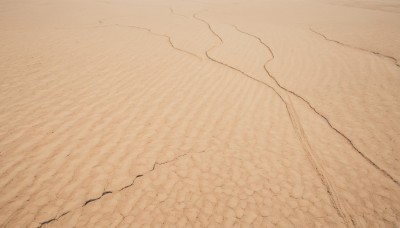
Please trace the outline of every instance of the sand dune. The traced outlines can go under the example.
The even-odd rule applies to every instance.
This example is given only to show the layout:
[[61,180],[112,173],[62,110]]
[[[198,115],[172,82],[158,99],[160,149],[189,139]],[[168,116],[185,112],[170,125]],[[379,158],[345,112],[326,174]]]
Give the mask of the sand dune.
[[400,91],[400,29],[400,4],[392,1],[291,1],[137,1],[4,1],[0,3],[0,188],[0,227],[157,227],[161,226],[232,227],[242,226],[265,227],[394,227],[400,226]]

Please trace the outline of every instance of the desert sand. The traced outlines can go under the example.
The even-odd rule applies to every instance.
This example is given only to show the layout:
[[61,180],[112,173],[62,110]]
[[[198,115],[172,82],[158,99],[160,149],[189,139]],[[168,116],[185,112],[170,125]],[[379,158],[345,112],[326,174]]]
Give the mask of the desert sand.
[[400,221],[400,2],[392,0],[251,0],[197,0],[189,1],[167,0],[59,0],[3,0],[0,7],[0,227],[254,227],[399,227]]

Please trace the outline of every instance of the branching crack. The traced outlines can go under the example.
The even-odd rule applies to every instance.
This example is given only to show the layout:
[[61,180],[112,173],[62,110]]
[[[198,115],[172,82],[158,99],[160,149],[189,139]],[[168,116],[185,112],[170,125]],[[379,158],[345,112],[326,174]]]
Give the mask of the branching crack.
[[194,18],[199,21],[200,21],[206,25],[209,29],[211,33],[215,35],[218,39],[220,44],[217,44],[213,46],[207,50],[205,52],[206,57],[213,62],[218,63],[216,64],[222,65],[231,69],[249,78],[250,79],[266,86],[273,90],[279,96],[282,101],[286,103],[282,96],[271,86],[265,82],[258,79],[254,77],[239,69],[220,61],[210,56],[209,52],[215,48],[223,44],[223,41],[221,37],[216,33],[208,22],[198,16],[197,14],[201,13],[200,12],[193,14],[193,18]]
[[[264,69],[270,78],[272,78],[279,87],[285,91],[291,94],[305,102],[316,114],[323,118],[330,127],[332,129],[340,135],[351,145],[353,149],[361,155],[366,161],[372,165],[379,171],[384,175],[391,179],[395,183],[399,186],[399,182],[395,179],[388,173],[380,167],[375,163],[368,157],[357,148],[349,138],[331,124],[331,122],[323,115],[314,108],[309,101],[304,98],[296,93],[282,86],[278,81],[269,71],[266,66],[266,65],[276,57],[270,47],[266,44],[263,41],[260,37],[254,35],[243,31],[236,27],[237,26],[231,25],[238,31],[242,33],[252,37],[258,40],[270,53],[272,57],[263,65]],[[347,223],[351,222],[355,226],[357,225],[353,217],[346,215],[345,210],[343,210],[342,206],[334,188],[325,174],[325,172],[322,166],[318,164],[317,156],[313,154],[311,147],[309,145],[305,145],[305,149],[309,151],[308,152],[311,157],[312,164],[317,170],[317,172],[321,179],[324,184],[327,188],[328,193],[335,208],[345,221],[347,220]],[[297,119],[297,115],[293,109],[292,112],[287,112],[291,115],[294,115]],[[306,137],[302,130],[301,126],[297,126],[301,132],[304,137]],[[308,144],[307,138],[303,143]],[[291,122],[295,127],[295,123]],[[293,108],[291,104],[290,108]],[[290,102],[290,96],[289,99]]]
[[274,75],[272,75],[269,71],[266,66],[275,56],[270,47],[264,43],[260,37],[248,33],[238,29],[236,26],[234,26],[238,31],[253,37],[257,39],[260,43],[268,49],[272,56],[272,58],[267,61],[264,65],[264,69],[268,75],[272,78],[279,87],[289,93],[300,99],[304,102],[318,115],[325,120],[325,121],[330,127],[332,129],[346,140],[356,152],[362,156],[367,162],[373,166],[378,170],[385,176],[389,178],[395,183],[398,185],[400,185],[399,181],[398,181],[385,170],[378,165],[374,162],[366,155],[357,148],[349,137],[348,137],[334,126],[332,124],[329,119],[320,112],[306,99],[295,92],[281,85]]
[[[194,18],[206,24],[212,34],[214,34],[219,40],[220,44],[216,45],[205,51],[205,55],[212,61],[225,66],[238,72],[245,76],[262,84],[270,88],[278,95],[285,105],[295,131],[299,138],[305,151],[306,151],[311,162],[318,174],[321,179],[322,183],[326,186],[328,194],[334,207],[347,224],[349,225],[351,224],[355,226],[355,222],[352,217],[348,215],[343,208],[333,186],[330,182],[321,164],[319,164],[317,157],[312,150],[308,142],[307,138],[295,112],[293,105],[285,100],[276,89],[265,82],[257,79],[243,71],[239,69],[218,60],[209,55],[209,51],[217,47],[223,43],[223,39],[215,32],[209,22],[198,16],[199,11],[198,13],[193,15],[193,19]],[[276,83],[280,88],[287,92],[290,92],[281,86],[280,86],[276,79],[271,74],[265,66],[274,58],[274,54],[268,45],[267,45],[259,38],[251,34],[244,32],[240,30],[235,26],[234,27],[240,32],[246,34],[259,40],[261,44],[267,48],[271,54],[273,58],[267,60],[263,66],[266,72]]]
[[337,44],[345,47],[350,48],[361,51],[370,53],[378,56],[389,60],[393,62],[397,67],[400,67],[400,65],[395,57],[390,56],[379,52],[366,49],[350,45],[339,41],[328,38],[327,36],[322,33],[317,31],[314,29],[310,27],[309,30],[314,33],[323,38],[327,41],[333,42]]

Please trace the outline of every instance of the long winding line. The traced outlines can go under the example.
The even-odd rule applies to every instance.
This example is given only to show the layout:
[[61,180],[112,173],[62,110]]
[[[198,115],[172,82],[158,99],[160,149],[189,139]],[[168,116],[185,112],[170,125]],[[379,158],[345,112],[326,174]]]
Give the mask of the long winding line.
[[201,59],[203,59],[200,57],[193,53],[179,48],[175,46],[175,45],[172,41],[171,37],[167,35],[163,34],[157,33],[148,28],[138,26],[134,25],[123,25],[115,24],[114,26],[129,28],[134,28],[144,30],[156,36],[158,36],[163,37],[167,39],[171,47],[179,51],[190,55],[196,58]]
[[[205,52],[206,55],[210,60],[230,68],[244,75],[249,78],[258,82],[270,88],[278,95],[285,105],[289,116],[296,133],[299,134],[304,133],[302,129],[301,124],[295,117],[295,114],[290,111],[295,108],[288,106],[290,106],[282,96],[271,86],[265,82],[257,79],[243,71],[239,69],[215,59],[210,56],[208,52],[224,43],[223,40],[212,28],[210,24],[205,20],[199,17],[198,16],[199,12],[193,15],[194,18],[206,24],[211,32],[220,40],[219,44],[212,47]],[[302,147],[307,153],[310,160],[312,164],[316,170],[322,182],[327,189],[328,194],[334,207],[337,211],[339,215],[343,218],[345,222],[349,225],[349,220],[354,226],[355,224],[352,217],[347,215],[342,208],[341,204],[333,187],[317,160],[315,155],[307,148]],[[298,135],[301,142],[308,139],[303,135]],[[272,59],[270,59],[263,65],[265,66]],[[301,129],[297,129],[296,125],[297,126]],[[308,142],[305,143],[308,145]]]
[[255,38],[263,45],[268,49],[271,54],[273,58],[272,58],[263,65],[264,69],[267,73],[276,83],[280,88],[286,91],[295,96],[303,101],[317,114],[322,118],[325,120],[325,121],[330,127],[332,129],[337,133],[341,135],[351,146],[354,150],[364,158],[367,162],[373,166],[378,170],[385,176],[392,180],[392,181],[398,185],[400,185],[400,182],[397,180],[385,170],[378,165],[371,159],[357,148],[352,141],[352,140],[339,130],[331,123],[329,119],[322,114],[307,100],[295,92],[281,85],[274,75],[272,75],[269,71],[266,66],[274,57],[274,54],[269,46],[264,43],[261,38],[252,34],[250,34],[240,30],[235,26],[234,26],[237,30]]
[[327,41],[332,42],[345,47],[361,51],[370,53],[376,55],[380,57],[385,58],[391,61],[398,67],[400,67],[400,64],[399,64],[397,59],[394,57],[378,52],[354,46],[329,38],[325,35],[321,33],[310,27],[309,26],[309,30],[314,33],[323,38]]
[[[152,167],[152,168],[143,173],[136,175],[131,183],[117,190],[112,191],[108,190],[109,191],[104,191],[99,197],[93,198],[85,201],[81,207],[84,207],[93,202],[102,199],[104,195],[112,194],[116,192],[119,192],[131,187],[134,185],[136,179],[144,176],[149,173],[153,172],[156,168],[156,167],[168,164],[187,156],[190,154],[199,153],[204,153],[207,151],[203,150],[199,152],[187,152],[177,156],[169,160],[161,162],[155,161]],[[39,228],[43,227],[43,226],[54,222],[58,220],[72,211],[79,208],[75,208],[65,212],[59,216],[55,216],[54,218],[46,220],[40,223],[38,227]]]

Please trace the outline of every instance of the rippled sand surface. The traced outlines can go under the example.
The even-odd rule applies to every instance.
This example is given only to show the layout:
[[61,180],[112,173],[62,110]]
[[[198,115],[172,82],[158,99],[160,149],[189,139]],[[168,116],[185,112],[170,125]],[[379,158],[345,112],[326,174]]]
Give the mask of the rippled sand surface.
[[391,0],[324,1],[308,0],[196,0],[190,1],[162,0],[62,0],[58,1],[2,0],[0,8],[0,227],[249,227],[400,227],[400,2]]

